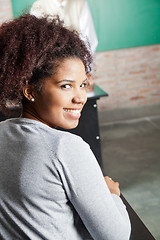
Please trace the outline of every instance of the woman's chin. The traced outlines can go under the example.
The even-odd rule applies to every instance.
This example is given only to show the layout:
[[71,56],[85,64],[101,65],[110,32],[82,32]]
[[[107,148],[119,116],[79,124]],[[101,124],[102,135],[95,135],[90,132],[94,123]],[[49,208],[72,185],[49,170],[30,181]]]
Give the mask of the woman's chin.
[[69,129],[67,130],[72,129],[73,129],[77,127],[79,123],[79,120],[75,121],[74,123],[64,124],[62,125],[64,126],[59,126],[64,129]]

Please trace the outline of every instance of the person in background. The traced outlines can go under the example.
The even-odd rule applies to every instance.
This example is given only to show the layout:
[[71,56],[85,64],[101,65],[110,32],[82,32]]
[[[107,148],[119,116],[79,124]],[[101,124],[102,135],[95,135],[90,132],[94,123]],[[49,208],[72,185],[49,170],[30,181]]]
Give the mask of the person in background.
[[64,27],[62,22],[57,18],[51,19],[44,17],[40,18],[27,14],[0,26],[0,110],[4,113],[10,113],[11,103],[20,104],[22,108],[22,112],[20,118],[11,118],[0,123],[0,239],[7,240],[28,239],[35,240],[91,240],[129,240],[131,228],[129,217],[125,206],[120,197],[119,184],[108,177],[104,177],[98,164],[88,144],[83,141],[80,137],[70,133],[57,130],[57,126],[67,129],[75,128],[78,124],[82,109],[87,99],[86,95],[87,73],[91,72],[92,56],[85,44],[80,38],[78,33]]
[[[91,14],[86,0],[37,0],[32,5],[30,13],[36,16],[37,17],[48,15],[52,16],[59,15],[60,19],[65,21],[64,22],[66,27],[71,27],[75,29],[80,32],[81,39],[82,38],[86,43],[87,44],[89,43],[91,50],[92,55],[94,55],[98,44],[98,41],[95,30]],[[87,88],[88,96],[90,96],[93,90],[93,73],[89,73],[88,76],[88,86]]]

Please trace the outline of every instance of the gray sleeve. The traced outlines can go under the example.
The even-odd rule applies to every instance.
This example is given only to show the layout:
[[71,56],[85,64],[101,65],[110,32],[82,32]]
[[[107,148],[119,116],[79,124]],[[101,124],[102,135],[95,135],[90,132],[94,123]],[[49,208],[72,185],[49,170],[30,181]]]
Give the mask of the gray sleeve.
[[75,208],[92,237],[96,240],[104,240],[108,239],[113,240],[128,240],[130,235],[131,229],[130,222],[126,208],[121,199],[117,195],[111,194],[105,182],[103,175],[99,166],[88,144],[87,144],[80,138],[76,136],[72,136],[68,139],[62,139],[59,148],[57,155],[59,162],[59,169],[64,186],[65,189],[70,200]]

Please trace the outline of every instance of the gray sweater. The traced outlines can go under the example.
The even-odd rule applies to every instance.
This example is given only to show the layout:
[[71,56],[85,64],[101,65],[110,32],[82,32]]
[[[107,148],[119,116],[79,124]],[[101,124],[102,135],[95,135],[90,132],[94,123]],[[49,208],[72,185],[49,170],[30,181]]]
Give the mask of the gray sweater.
[[18,119],[11,119],[0,123],[0,239],[11,240],[27,239],[36,240],[87,240],[91,239],[100,240],[128,240],[130,233],[130,221],[125,207],[121,200],[117,195],[111,194],[104,180],[102,173],[96,160],[88,144],[83,141],[80,137],[69,133],[53,129],[40,122],[28,119],[20,118]]

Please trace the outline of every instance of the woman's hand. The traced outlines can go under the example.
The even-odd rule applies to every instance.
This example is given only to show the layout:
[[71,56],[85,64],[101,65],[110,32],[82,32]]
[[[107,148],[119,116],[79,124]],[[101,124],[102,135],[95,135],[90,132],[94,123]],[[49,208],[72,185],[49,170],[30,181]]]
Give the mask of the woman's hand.
[[115,194],[119,196],[120,196],[119,182],[118,184],[118,182],[114,182],[110,177],[106,176],[104,178],[109,189],[111,193]]

